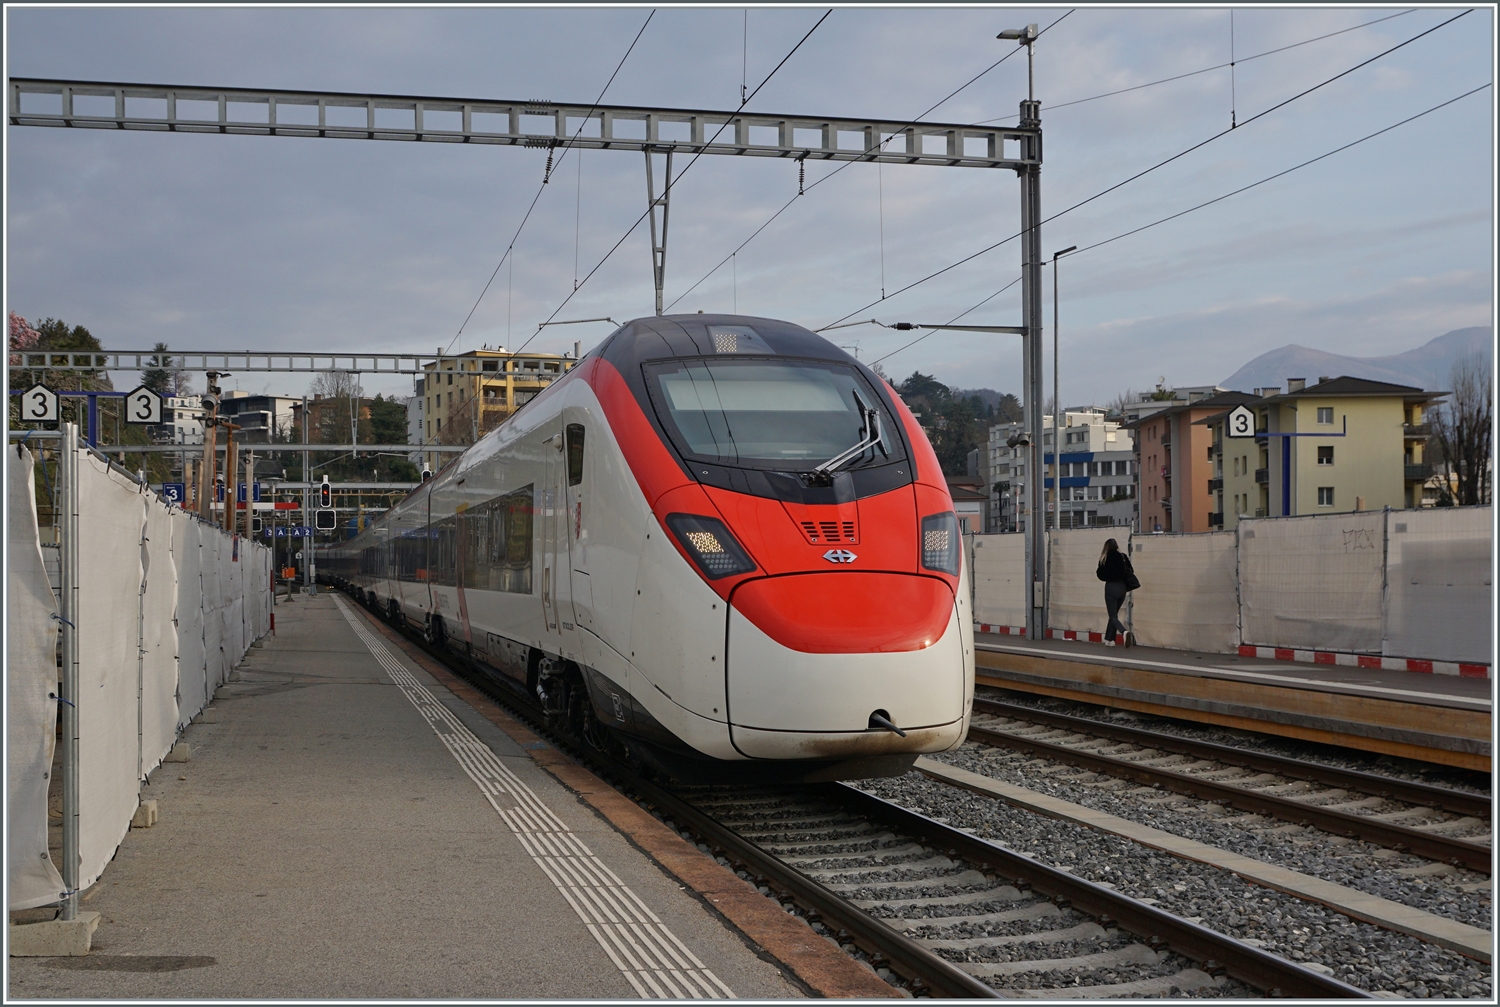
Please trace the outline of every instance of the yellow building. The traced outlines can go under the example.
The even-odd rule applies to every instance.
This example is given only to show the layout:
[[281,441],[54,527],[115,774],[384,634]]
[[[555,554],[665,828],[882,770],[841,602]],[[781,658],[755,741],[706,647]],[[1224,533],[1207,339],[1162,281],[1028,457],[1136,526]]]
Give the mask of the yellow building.
[[1257,417],[1255,438],[1226,437],[1227,411],[1199,420],[1211,430],[1216,479],[1210,482],[1227,531],[1245,517],[1300,515],[1422,506],[1422,486],[1432,473],[1423,456],[1427,435],[1426,410],[1446,393],[1344,376],[1306,386],[1304,379],[1289,379],[1287,393],[1278,388],[1260,389],[1261,397],[1249,406]]
[[[514,354],[499,350],[480,349],[451,357],[444,357],[425,365],[421,391],[423,442],[465,445],[475,443],[577,363],[576,358],[551,354]],[[452,456],[427,454],[424,462],[435,471]]]

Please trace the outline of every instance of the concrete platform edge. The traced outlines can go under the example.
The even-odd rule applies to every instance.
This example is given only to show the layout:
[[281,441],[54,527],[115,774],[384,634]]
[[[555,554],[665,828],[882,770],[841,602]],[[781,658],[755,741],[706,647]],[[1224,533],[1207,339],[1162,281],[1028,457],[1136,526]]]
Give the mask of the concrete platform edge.
[[370,626],[399,649],[404,655],[520,745],[537,765],[582,799],[646,855],[698,897],[729,926],[767,954],[814,995],[831,998],[903,998],[903,992],[882,981],[875,973],[811,930],[800,918],[790,915],[742,879],[706,855],[563,752],[549,744],[489,698],[359,606],[350,605]]

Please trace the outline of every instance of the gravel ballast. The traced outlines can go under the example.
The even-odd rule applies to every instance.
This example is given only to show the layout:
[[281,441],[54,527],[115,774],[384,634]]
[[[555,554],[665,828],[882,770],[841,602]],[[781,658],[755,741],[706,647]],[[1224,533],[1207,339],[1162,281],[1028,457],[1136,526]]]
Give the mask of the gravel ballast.
[[[1298,962],[1328,969],[1333,976],[1358,987],[1413,998],[1492,998],[1491,967],[1414,938],[1355,921],[1330,909],[1255,885],[1209,865],[1183,860],[1086,827],[1025,812],[998,801],[942,784],[914,772],[895,778],[858,784],[869,792],[1080,876]],[[954,761],[974,756],[963,750],[946,758]]]

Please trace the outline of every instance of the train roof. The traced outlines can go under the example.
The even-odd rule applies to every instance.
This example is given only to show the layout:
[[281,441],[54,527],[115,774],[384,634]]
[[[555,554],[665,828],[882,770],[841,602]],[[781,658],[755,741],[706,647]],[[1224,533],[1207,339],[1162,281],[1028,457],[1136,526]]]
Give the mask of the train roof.
[[597,352],[625,372],[626,366],[663,358],[710,356],[735,353],[849,361],[848,355],[829,340],[799,325],[776,319],[742,315],[694,313],[639,318],[624,324],[602,344]]

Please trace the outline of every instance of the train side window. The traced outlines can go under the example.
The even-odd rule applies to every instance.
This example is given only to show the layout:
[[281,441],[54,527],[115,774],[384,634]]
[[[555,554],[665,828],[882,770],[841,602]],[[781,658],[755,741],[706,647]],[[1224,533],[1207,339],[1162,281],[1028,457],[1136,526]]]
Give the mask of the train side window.
[[567,485],[572,486],[579,485],[583,479],[584,444],[585,432],[583,424],[567,424],[565,431],[567,467]]

